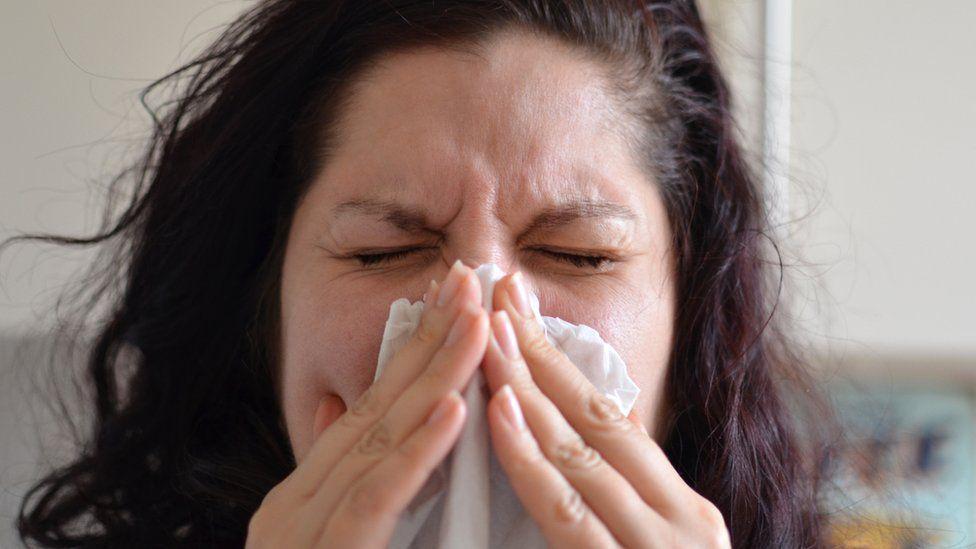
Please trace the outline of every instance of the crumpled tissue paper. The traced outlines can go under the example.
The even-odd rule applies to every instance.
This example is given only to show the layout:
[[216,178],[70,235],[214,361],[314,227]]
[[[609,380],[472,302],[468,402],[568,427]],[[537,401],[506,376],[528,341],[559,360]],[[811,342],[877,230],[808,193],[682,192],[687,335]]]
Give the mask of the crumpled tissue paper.
[[[483,373],[478,369],[462,392],[467,411],[465,423],[453,450],[435,470],[400,518],[395,528],[389,547],[395,549],[438,547],[442,549],[523,548],[545,548],[547,544],[541,532],[521,505],[490,445],[490,433],[486,415],[486,405],[490,395]],[[627,373],[626,366],[617,352],[591,327],[573,324],[556,317],[540,316],[538,296],[529,291],[529,300],[536,317],[541,319],[547,338],[575,364],[594,386],[614,402],[625,416],[629,414],[639,390]],[[409,339],[418,323],[424,306],[422,301],[411,302],[406,298],[399,298],[391,304],[380,348],[374,381],[379,378],[386,363]],[[487,311],[492,311],[492,294],[494,283],[506,274],[494,263],[486,263],[475,269],[483,292],[483,305]]]

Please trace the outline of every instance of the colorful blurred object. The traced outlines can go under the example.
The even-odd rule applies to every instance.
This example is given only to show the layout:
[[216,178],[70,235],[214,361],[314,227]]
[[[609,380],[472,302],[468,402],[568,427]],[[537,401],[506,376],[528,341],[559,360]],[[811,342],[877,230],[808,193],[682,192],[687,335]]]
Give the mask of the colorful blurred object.
[[972,394],[960,387],[924,387],[907,382],[889,381],[855,387],[849,385],[832,387],[831,393],[846,434],[824,465],[833,480],[824,503],[831,515],[830,539],[833,545],[852,548],[891,548],[976,547],[973,522],[976,515],[976,490],[973,458],[974,434],[974,406]]

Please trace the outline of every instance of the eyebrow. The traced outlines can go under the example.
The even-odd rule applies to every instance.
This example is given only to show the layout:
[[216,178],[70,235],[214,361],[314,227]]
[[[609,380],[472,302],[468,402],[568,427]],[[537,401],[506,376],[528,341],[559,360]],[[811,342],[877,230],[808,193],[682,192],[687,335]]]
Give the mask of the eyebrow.
[[381,220],[388,223],[405,232],[412,233],[433,233],[426,215],[423,211],[416,207],[406,206],[393,201],[369,199],[355,199],[340,203],[333,208],[333,214],[337,216],[348,213],[356,213],[363,215],[381,216]]
[[[582,219],[599,218],[616,218],[634,221],[637,217],[633,210],[628,207],[616,203],[600,200],[582,199],[567,202],[548,207],[535,215],[522,234],[528,234],[534,231],[558,228]],[[365,215],[381,216],[381,220],[405,232],[412,233],[428,233],[441,234],[431,227],[425,212],[418,207],[408,206],[393,201],[370,199],[355,199],[340,203],[332,209],[336,216],[350,212]]]
[[577,201],[568,202],[546,208],[535,216],[524,232],[527,234],[533,231],[555,228],[566,225],[581,219],[598,218],[616,218],[630,220],[634,220],[638,217],[630,208],[616,203],[599,200],[582,199]]

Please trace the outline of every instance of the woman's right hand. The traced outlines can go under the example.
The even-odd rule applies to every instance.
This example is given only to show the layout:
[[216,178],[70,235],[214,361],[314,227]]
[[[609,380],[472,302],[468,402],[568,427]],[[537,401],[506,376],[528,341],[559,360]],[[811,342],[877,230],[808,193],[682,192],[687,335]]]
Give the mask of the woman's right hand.
[[398,518],[457,440],[466,410],[459,394],[482,360],[489,335],[489,323],[481,302],[481,285],[471,269],[457,261],[441,286],[431,281],[421,319],[411,339],[389,361],[378,380],[365,391],[351,408],[325,427],[299,466],[268,493],[249,523],[246,548],[334,546],[386,547]]

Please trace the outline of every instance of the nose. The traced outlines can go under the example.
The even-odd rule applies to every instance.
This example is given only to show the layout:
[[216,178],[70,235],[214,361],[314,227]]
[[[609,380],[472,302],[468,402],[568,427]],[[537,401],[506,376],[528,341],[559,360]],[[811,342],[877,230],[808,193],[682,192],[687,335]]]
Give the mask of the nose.
[[[499,267],[504,273],[514,273],[516,269],[512,268],[513,262],[507,259],[511,254],[494,248],[486,252],[483,246],[473,246],[471,247],[463,247],[463,251],[456,253],[452,253],[449,249],[444,255],[445,259],[448,263],[446,268],[449,270],[454,261],[459,259],[466,266],[474,270],[481,265],[488,263],[493,263]],[[486,288],[482,287],[480,291],[485,292]],[[443,275],[446,276],[446,270]]]
[[461,260],[462,263],[469,268],[474,269],[483,264],[490,263],[494,263],[501,269],[506,272],[514,272],[511,262],[501,258],[500,254],[472,254],[468,253],[454,254],[448,252],[443,255],[446,269],[450,269],[451,265],[457,260]]
[[[518,259],[518,250],[512,238],[506,233],[502,231],[494,231],[481,229],[451,234],[447,238],[447,242],[442,245],[442,266],[438,266],[436,275],[439,281],[446,277],[451,267],[456,260],[460,260],[465,266],[474,269],[485,263],[495,263],[506,275],[522,269]],[[532,273],[523,271],[523,279],[528,290],[535,292]]]
[[461,260],[463,264],[473,269],[485,263],[494,263],[505,272],[513,272],[518,269],[516,250],[510,236],[505,229],[494,226],[488,221],[480,221],[475,223],[469,223],[462,229],[448,235],[442,249],[442,257],[447,270],[457,260]]

